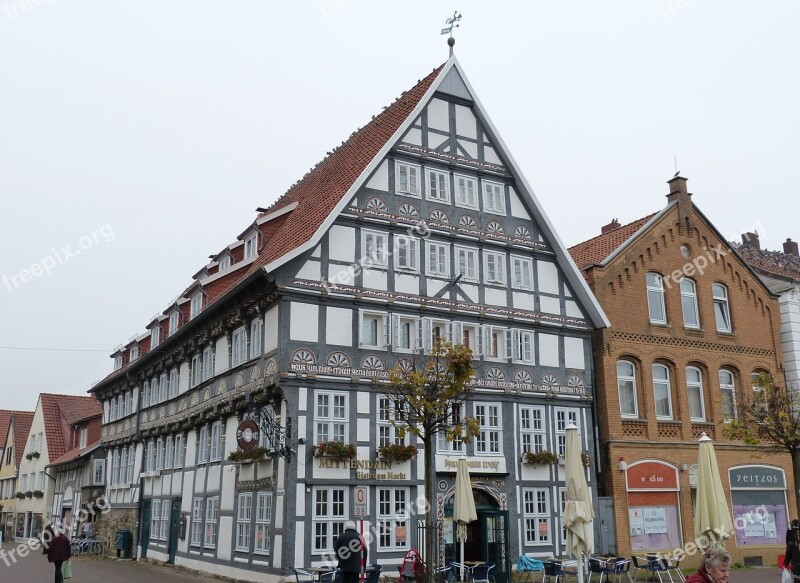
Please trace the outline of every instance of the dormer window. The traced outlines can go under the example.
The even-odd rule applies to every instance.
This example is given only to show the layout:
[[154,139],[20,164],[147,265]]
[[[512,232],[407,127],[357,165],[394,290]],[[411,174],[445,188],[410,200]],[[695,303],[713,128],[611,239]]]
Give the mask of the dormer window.
[[258,251],[257,247],[258,237],[258,233],[254,233],[245,240],[245,259],[249,259],[256,256]]
[[176,311],[169,315],[168,335],[171,336],[177,331],[179,324],[180,313]]
[[225,255],[224,257],[220,258],[219,263],[219,271],[223,271],[229,268],[231,264],[231,259],[229,255]]
[[118,370],[122,368],[123,360],[122,355],[116,355],[114,358],[114,370]]
[[81,448],[85,448],[87,447],[88,439],[88,428],[81,428],[79,436],[79,447]]
[[155,326],[151,331],[151,350],[160,344],[160,326]]
[[130,356],[129,360],[132,362],[138,359],[139,357],[139,347],[137,346],[132,346],[130,350]]
[[203,298],[202,293],[198,292],[191,298],[190,309],[190,319],[196,317],[202,310],[202,300]]

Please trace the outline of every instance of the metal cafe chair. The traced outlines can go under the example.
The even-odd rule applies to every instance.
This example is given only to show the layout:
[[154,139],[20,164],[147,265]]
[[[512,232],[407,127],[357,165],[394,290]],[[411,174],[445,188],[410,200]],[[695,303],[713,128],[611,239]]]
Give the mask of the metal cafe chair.
[[562,562],[558,561],[544,561],[543,564],[544,568],[543,573],[542,583],[548,583],[550,578],[555,578],[555,583],[559,583],[559,577],[567,578],[565,576],[576,573],[567,572],[564,567]]
[[495,567],[495,563],[488,562],[490,563],[484,563],[473,566],[470,573],[468,573],[468,581],[471,583],[494,583],[494,576],[492,575],[492,571]]
[[683,573],[680,568],[680,563],[683,557],[677,558],[662,558],[661,561],[665,571],[668,576],[669,576],[670,580],[674,582],[672,575],[674,572],[677,578],[680,583],[684,583],[686,579]]
[[296,583],[314,583],[316,580],[313,572],[307,570],[301,569],[293,569],[294,574],[296,579]]
[[634,580],[637,578],[640,570],[645,569],[648,576],[652,573],[653,574],[653,578],[658,577],[659,582],[663,583],[662,573],[667,571],[666,570],[658,557],[654,556],[650,556],[642,557],[633,555],[632,558],[633,564],[636,569]]
[[337,568],[330,571],[327,571],[320,574],[318,579],[318,583],[336,583],[340,581],[341,569]]
[[603,577],[605,576],[608,581],[609,575],[613,573],[613,569],[612,564],[608,561],[592,557],[587,557],[588,563],[589,576],[588,581],[591,582],[593,574],[599,574],[599,583],[603,583]]

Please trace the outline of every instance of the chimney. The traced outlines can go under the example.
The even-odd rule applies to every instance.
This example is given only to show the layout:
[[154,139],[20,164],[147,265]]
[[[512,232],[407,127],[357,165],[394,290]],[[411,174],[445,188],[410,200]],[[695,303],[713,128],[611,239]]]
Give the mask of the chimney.
[[684,226],[691,230],[691,220],[692,212],[691,193],[688,193],[687,184],[688,179],[681,176],[676,176],[667,182],[671,190],[667,196],[668,203],[677,202],[679,217],[679,232],[683,233]]
[[601,230],[601,234],[605,234],[610,231],[618,228],[622,225],[619,223],[617,218],[613,218],[611,222],[606,225],[602,226]]
[[798,250],[798,243],[793,241],[789,238],[787,238],[786,242],[783,243],[783,247],[784,253],[788,255],[792,255],[796,257],[799,255]]
[[741,235],[743,245],[751,247],[755,249],[760,250],[760,245],[759,234],[751,232],[747,232]]

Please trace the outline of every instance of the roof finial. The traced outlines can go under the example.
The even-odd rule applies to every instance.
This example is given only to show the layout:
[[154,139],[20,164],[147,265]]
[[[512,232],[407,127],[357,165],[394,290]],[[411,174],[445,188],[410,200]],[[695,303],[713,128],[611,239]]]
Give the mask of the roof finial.
[[448,26],[442,29],[440,35],[448,34],[450,35],[447,41],[449,48],[449,56],[452,57],[453,55],[453,47],[455,43],[455,40],[452,34],[453,28],[460,26],[459,22],[462,17],[462,15],[455,10],[453,17],[445,19]]

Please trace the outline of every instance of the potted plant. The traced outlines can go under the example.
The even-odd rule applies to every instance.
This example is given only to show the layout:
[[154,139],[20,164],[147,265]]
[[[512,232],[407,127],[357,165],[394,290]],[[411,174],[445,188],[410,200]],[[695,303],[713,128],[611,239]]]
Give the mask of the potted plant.
[[405,462],[416,456],[418,452],[417,448],[413,445],[393,444],[378,447],[378,454],[380,458],[389,461]]
[[20,500],[25,498],[26,497],[25,492],[19,491],[15,494],[16,498],[20,499]]
[[27,491],[26,490],[25,495],[28,498],[32,498],[33,496],[33,492],[31,491]]
[[355,458],[357,452],[355,444],[348,444],[337,441],[326,441],[313,446],[312,451],[312,455],[317,458],[326,457],[330,457],[339,461]]
[[233,451],[229,455],[227,460],[237,463],[251,463],[261,461],[272,452],[270,449],[262,447],[256,447],[248,451],[242,450]]
[[549,465],[557,462],[559,458],[552,452],[545,450],[537,452],[532,452],[528,451],[523,454],[523,462],[532,465]]
[[40,498],[41,498],[44,496],[44,492],[40,490],[34,490],[32,494],[33,494],[33,497]]

